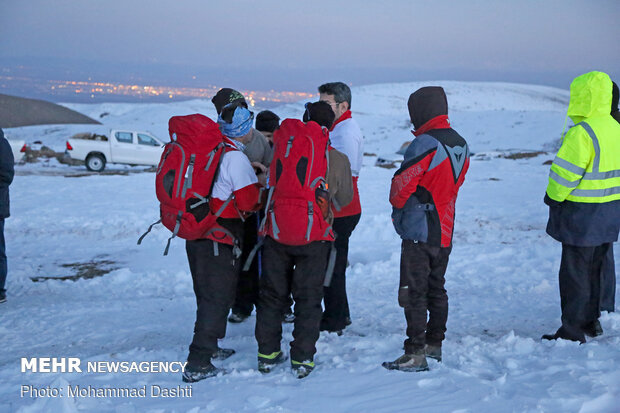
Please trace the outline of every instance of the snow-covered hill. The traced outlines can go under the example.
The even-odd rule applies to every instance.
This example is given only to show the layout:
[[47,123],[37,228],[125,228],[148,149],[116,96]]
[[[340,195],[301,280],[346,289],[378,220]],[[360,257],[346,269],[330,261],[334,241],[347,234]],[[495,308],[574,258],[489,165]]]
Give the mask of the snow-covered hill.
[[[43,174],[47,168],[20,167],[12,189],[12,217],[5,222],[9,264],[9,302],[0,305],[0,334],[3,346],[0,358],[0,411],[32,412],[140,412],[145,411],[220,412],[617,412],[620,405],[620,316],[616,313],[601,316],[604,335],[583,345],[566,341],[540,342],[540,335],[555,331],[561,321],[557,277],[561,247],[544,233],[548,210],[542,202],[552,152],[535,157],[514,160],[489,156],[475,156],[458,200],[454,246],[446,278],[451,307],[443,363],[430,362],[430,372],[408,373],[386,371],[380,364],[401,355],[406,323],[397,301],[400,242],[391,225],[388,195],[392,171],[374,166],[375,157],[367,155],[359,177],[363,216],[351,239],[348,290],[353,323],[341,337],[323,332],[317,344],[316,369],[306,380],[296,380],[285,367],[265,376],[256,371],[255,316],[240,325],[230,325],[222,345],[235,348],[238,354],[219,364],[232,373],[193,384],[192,398],[34,398],[20,396],[21,385],[65,387],[71,385],[104,387],[175,386],[182,384],[178,374],[20,373],[20,357],[79,357],[84,361],[184,361],[195,318],[195,301],[182,240],[173,241],[168,258],[161,255],[169,233],[160,228],[147,237],[141,247],[135,244],[139,235],[158,217],[152,173],[77,177]],[[365,86],[353,89],[353,113],[363,128],[367,153],[394,153],[404,140],[412,140],[405,102],[412,91],[427,84],[442,85],[448,93],[452,125],[468,140],[474,153],[551,149],[562,132],[569,92],[546,87],[495,83],[427,82]],[[209,100],[166,104],[134,104],[68,105],[72,108],[104,122],[104,127],[120,126],[147,129],[164,138],[169,116],[197,112],[215,115]],[[18,128],[6,132],[33,142],[35,138],[61,150],[67,135],[75,127]],[[98,270],[110,272],[92,279],[35,281],[31,278],[94,274]],[[273,109],[283,117],[300,117],[304,102]],[[283,350],[288,351],[292,326],[284,326]],[[75,172],[80,169],[56,165],[58,170]]]

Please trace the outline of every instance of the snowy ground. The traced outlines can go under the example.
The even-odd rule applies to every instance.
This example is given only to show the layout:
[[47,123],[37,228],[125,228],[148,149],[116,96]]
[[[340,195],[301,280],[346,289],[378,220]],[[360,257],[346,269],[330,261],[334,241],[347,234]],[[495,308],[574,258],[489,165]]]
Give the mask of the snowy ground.
[[[233,372],[192,385],[192,398],[20,398],[20,385],[65,387],[71,385],[103,387],[182,386],[179,374],[20,373],[20,357],[78,357],[83,361],[184,361],[195,318],[195,303],[182,241],[173,241],[169,257],[161,256],[168,233],[159,228],[138,247],[135,240],[158,215],[151,172],[139,173],[140,168],[115,167],[128,175],[78,176],[83,169],[61,165],[18,166],[18,174],[11,188],[13,216],[5,222],[9,263],[8,302],[0,306],[0,334],[4,348],[0,355],[0,411],[45,412],[169,412],[406,412],[618,412],[620,407],[620,314],[603,314],[601,322],[606,334],[583,345],[565,341],[541,342],[539,337],[558,328],[560,314],[557,278],[561,246],[544,234],[547,210],[542,202],[549,166],[542,163],[553,158],[553,152],[521,160],[499,158],[499,154],[539,150],[552,152],[563,125],[568,93],[559,89],[509,84],[438,82],[448,90],[452,125],[468,139],[475,156],[458,201],[455,240],[447,275],[450,312],[443,364],[430,361],[431,371],[417,374],[387,371],[379,365],[401,355],[406,323],[397,299],[400,242],[391,225],[388,192],[392,170],[374,167],[375,156],[365,156],[359,183],[364,214],[351,240],[348,287],[353,323],[343,336],[322,333],[317,345],[316,370],[305,380],[296,380],[285,367],[265,377],[256,371],[256,344],[253,335],[255,317],[240,325],[230,325],[222,345],[235,348],[238,354],[219,364]],[[391,154],[411,137],[407,126],[406,98],[422,83],[366,86],[354,90],[353,110],[365,134],[366,153]],[[200,111],[212,117],[214,111],[208,101],[194,101],[167,105],[70,105],[91,117],[106,112],[104,128],[123,125],[150,130],[164,138],[168,116]],[[8,136],[31,141],[38,139],[59,150],[74,126],[8,129]],[[52,280],[33,282],[31,278],[71,276],[90,267],[112,270],[101,277],[71,281]],[[274,111],[285,116],[300,116],[303,103],[284,106]],[[285,350],[293,327],[286,325],[283,344]]]

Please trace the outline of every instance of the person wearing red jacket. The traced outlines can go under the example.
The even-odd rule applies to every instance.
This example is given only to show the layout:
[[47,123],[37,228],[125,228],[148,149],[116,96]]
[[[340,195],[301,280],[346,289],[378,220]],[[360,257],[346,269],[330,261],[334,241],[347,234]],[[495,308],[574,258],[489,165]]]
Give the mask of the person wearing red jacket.
[[186,241],[186,248],[197,304],[197,309],[193,340],[189,348],[188,363],[182,377],[184,382],[195,382],[218,374],[221,370],[211,363],[212,359],[224,359],[234,354],[234,350],[218,348],[218,339],[225,337],[228,312],[234,301],[237,282],[242,265],[240,244],[244,230],[243,219],[252,212],[260,209],[262,190],[267,178],[264,173],[257,176],[249,160],[243,152],[244,144],[251,137],[252,115],[248,109],[241,107],[231,107],[228,111],[224,110],[217,120],[224,137],[225,149],[212,190],[210,206],[212,212],[223,210],[217,220],[217,225],[206,233],[203,239]]
[[[258,300],[259,288],[259,259],[255,258],[247,270],[242,270],[238,281],[235,300],[227,320],[232,323],[239,323],[245,321],[251,314]],[[249,138],[245,140],[243,152],[248,158],[255,169],[266,171],[270,164],[273,155],[271,147],[265,136],[257,128],[252,128]],[[211,100],[219,116],[225,106],[230,105],[229,110],[237,105],[248,109],[248,105],[243,95],[235,89],[227,88],[221,88]],[[251,214],[245,218],[244,227],[244,235],[241,244],[243,252],[241,261],[245,263],[250,252],[258,241],[257,231],[259,218],[257,214]]]
[[321,330],[341,334],[343,329],[351,323],[351,319],[346,291],[346,271],[348,260],[349,238],[360,220],[361,214],[361,206],[358,188],[358,179],[363,157],[363,135],[356,121],[352,118],[351,107],[351,90],[344,82],[334,82],[321,85],[318,89],[320,96],[320,100],[329,104],[334,112],[336,119],[330,130],[330,138],[332,147],[348,156],[351,168],[354,199],[347,205],[336,206],[334,213],[334,218],[333,228],[337,235],[335,242],[336,253],[336,261],[330,285],[324,289],[324,310],[321,322]]
[[393,177],[390,192],[390,202],[393,207],[392,219],[395,229],[402,239],[399,292],[398,297],[399,305],[403,307],[407,323],[407,338],[404,342],[405,354],[393,362],[382,363],[385,368],[406,371],[420,371],[428,369],[426,356],[441,360],[441,346],[445,336],[448,308],[448,299],[444,284],[449,255],[451,251],[457,194],[463,182],[469,166],[469,152],[466,140],[450,127],[446,94],[442,87],[423,87],[409,96],[408,107],[414,129],[415,138],[407,150],[402,164]]

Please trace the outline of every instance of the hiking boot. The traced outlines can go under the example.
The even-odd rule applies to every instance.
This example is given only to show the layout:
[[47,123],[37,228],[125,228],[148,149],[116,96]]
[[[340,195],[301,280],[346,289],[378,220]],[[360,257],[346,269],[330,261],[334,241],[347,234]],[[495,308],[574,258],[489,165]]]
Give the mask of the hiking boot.
[[0,303],[3,303],[7,301],[6,295],[6,291],[0,291]]
[[426,344],[424,349],[426,357],[434,359],[439,362],[443,361],[442,360],[442,350],[441,346],[437,346],[431,345]]
[[339,336],[342,336],[343,334],[343,330],[330,330],[326,328],[320,328],[320,331],[327,331],[329,333],[335,333]]
[[556,332],[555,334],[546,334],[541,337],[541,339],[548,340],[552,340],[563,339],[573,341],[577,341],[582,344],[586,342],[584,334],[580,329],[578,333],[575,328],[565,328],[565,326],[561,326]]
[[246,319],[250,316],[245,314],[237,312],[231,312],[231,313],[228,318],[228,322],[233,323],[240,323],[246,320]]
[[219,348],[214,352],[212,356],[212,360],[224,360],[235,354],[235,350],[233,349],[221,348],[217,347]]
[[330,333],[335,333],[339,336],[341,336],[343,333],[343,329],[331,329],[322,319],[320,326],[320,331],[326,331]]
[[219,374],[226,374],[226,370],[215,367],[209,360],[208,364],[201,366],[192,366],[188,364],[185,369],[182,375],[182,381],[188,383],[192,383],[211,377],[213,377]]
[[291,367],[294,375],[299,379],[305,378],[307,376],[314,370],[315,364],[313,361],[309,361],[299,362],[291,359]]
[[430,370],[429,369],[426,358],[424,353],[424,349],[422,349],[413,354],[405,354],[400,357],[392,362],[386,362],[382,363],[383,367],[389,370],[398,370],[408,372],[417,372]]
[[345,326],[348,326],[352,324],[352,321],[350,317],[348,315],[345,319]]
[[295,316],[291,308],[290,308],[284,313],[282,322],[285,323],[293,323],[295,319]]
[[590,337],[595,337],[603,335],[603,330],[599,320],[590,323],[581,328],[586,336]]
[[282,351],[278,351],[265,356],[264,354],[258,353],[258,371],[265,374],[271,372],[273,368],[280,364],[284,362],[287,358]]

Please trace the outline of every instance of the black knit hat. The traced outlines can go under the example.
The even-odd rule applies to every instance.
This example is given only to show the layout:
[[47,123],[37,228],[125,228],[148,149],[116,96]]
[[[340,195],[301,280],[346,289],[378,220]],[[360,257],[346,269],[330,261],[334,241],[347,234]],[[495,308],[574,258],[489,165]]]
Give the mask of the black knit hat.
[[329,129],[332,125],[335,119],[335,115],[331,106],[329,103],[322,101],[311,103],[306,103],[305,107],[306,109],[303,115],[303,121],[306,122],[310,121],[314,121],[320,125]]
[[612,100],[611,111],[614,112],[619,110],[618,106],[619,104],[619,90],[618,85],[614,82],[612,82]]
[[268,110],[264,110],[257,114],[256,119],[255,129],[262,132],[274,132],[279,126],[279,122],[280,118],[274,113]]
[[218,114],[218,116],[221,112],[223,107],[228,104],[235,102],[244,107],[249,108],[243,96],[240,92],[230,88],[221,88],[211,100],[215,107]]
[[438,116],[448,114],[448,107],[446,95],[442,87],[434,86],[429,87],[424,87],[411,94],[408,101],[408,108],[411,120],[416,130],[430,120]]

